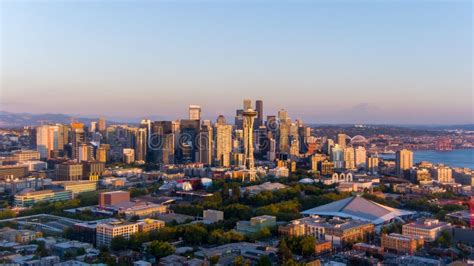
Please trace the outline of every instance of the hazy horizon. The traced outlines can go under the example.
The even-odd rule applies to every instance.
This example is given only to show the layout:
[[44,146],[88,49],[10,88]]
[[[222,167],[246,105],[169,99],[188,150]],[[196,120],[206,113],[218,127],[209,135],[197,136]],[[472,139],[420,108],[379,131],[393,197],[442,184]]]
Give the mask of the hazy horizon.
[[5,1],[1,3],[1,71],[0,110],[41,114],[53,113],[126,119],[156,116],[164,119],[187,118],[187,105],[196,104],[202,106],[204,118],[214,120],[221,113],[231,122],[236,109],[241,108],[243,98],[264,100],[264,115],[275,115],[283,107],[293,119],[300,118],[309,123],[340,124],[344,123],[437,125],[474,124],[474,112],[472,82],[472,1],[444,2],[407,1],[367,2],[322,1],[312,2],[190,2],[139,1],[135,2],[76,2],[54,1],[20,2]]

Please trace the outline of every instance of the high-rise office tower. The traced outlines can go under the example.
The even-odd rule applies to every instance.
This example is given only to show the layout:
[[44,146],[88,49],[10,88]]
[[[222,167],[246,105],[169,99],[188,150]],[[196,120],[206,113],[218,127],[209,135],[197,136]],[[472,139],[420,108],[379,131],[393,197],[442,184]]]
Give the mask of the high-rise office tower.
[[286,121],[289,120],[288,113],[285,109],[282,109],[278,111],[278,119],[280,120],[280,124],[282,121]]
[[288,124],[290,125],[290,131],[289,133],[290,137],[298,137],[298,127],[296,123],[292,123]]
[[225,167],[229,167],[231,163],[232,141],[232,125],[226,125],[224,121],[220,120],[215,125],[216,142],[215,145],[215,165]]
[[199,133],[197,145],[198,153],[197,161],[204,164],[205,165],[210,165],[212,162],[212,145],[213,147],[212,139],[213,141],[212,126],[210,125],[210,121],[206,122],[208,123],[203,123],[201,126],[200,132]]
[[304,125],[302,119],[301,118],[297,118],[295,121],[296,126],[298,127],[302,127]]
[[252,109],[252,101],[249,99],[244,99],[243,102],[243,110],[245,111],[249,109]]
[[236,110],[235,121],[234,123],[237,130],[238,128],[239,130],[243,129],[243,114],[244,110],[243,109],[240,109]]
[[253,128],[254,118],[256,117],[257,113],[257,112],[251,109],[248,109],[243,112],[244,124],[243,123],[244,132],[243,130],[244,136],[244,161],[247,169],[252,170],[254,169],[253,138]]
[[96,157],[98,162],[105,163],[109,161],[109,155],[110,145],[108,144],[101,144],[97,150],[97,154]]
[[334,168],[337,169],[343,169],[344,167],[344,151],[342,147],[337,144],[332,148],[331,153],[331,160],[334,164]]
[[94,160],[93,159],[93,150],[91,146],[86,144],[87,143],[80,143],[78,146],[78,155],[76,159],[77,162],[88,161]]
[[299,156],[299,147],[300,145],[298,137],[291,137],[290,148],[290,155],[296,158]]
[[330,155],[331,153],[331,151],[335,144],[334,145],[334,140],[330,139],[327,139],[322,149],[325,154]]
[[146,161],[147,147],[147,141],[148,135],[147,133],[148,129],[146,128],[139,128],[135,133],[135,160],[140,162],[144,162]]
[[189,108],[189,120],[200,120],[201,118],[201,107],[197,105],[190,105]]
[[281,153],[289,153],[290,149],[290,145],[289,141],[290,135],[290,125],[286,120],[282,120],[280,121],[279,130],[279,149]]
[[[148,151],[151,155],[151,161],[158,164],[167,164],[174,163],[175,159],[175,136],[172,132],[172,121],[155,121],[152,125],[152,135],[149,139]],[[195,121],[199,126],[199,120],[192,120]]]
[[212,123],[211,120],[202,120],[201,129],[202,127],[203,126],[212,127]]
[[257,100],[256,102],[256,106],[257,116],[255,124],[255,128],[260,128],[258,127],[263,126],[263,116],[264,118],[263,109],[263,101],[261,100]]
[[180,135],[178,139],[178,154],[177,159],[182,163],[196,162],[196,156],[198,151],[196,143],[198,135],[200,131],[200,120],[180,120]]
[[313,173],[318,172],[318,165],[326,159],[326,157],[324,155],[320,154],[316,154],[312,156],[311,157],[311,169]]
[[89,132],[92,133],[96,132],[97,128],[97,122],[95,121],[91,121],[90,123]]
[[269,138],[269,151],[267,153],[267,160],[272,161],[274,161],[276,158],[276,140],[272,138]]
[[216,120],[216,124],[219,125],[224,125],[226,124],[226,120],[224,116],[223,115],[219,115],[217,119]]
[[64,146],[68,144],[69,140],[69,126],[62,124],[56,124],[56,125],[58,128],[58,147],[54,149],[56,149],[62,151],[64,150]]
[[266,156],[267,153],[269,148],[268,138],[269,134],[266,127],[264,126],[260,126],[254,130],[254,136],[256,147],[256,151],[258,151],[262,157]]
[[406,170],[409,170],[413,165],[413,152],[407,149],[403,149],[396,152],[396,171],[397,175],[402,176]]
[[367,153],[365,147],[361,146],[357,146],[355,150],[355,164],[356,168],[361,169],[367,168],[366,167],[366,163]]
[[269,131],[276,132],[278,126],[278,122],[276,116],[272,115],[268,115],[265,124],[266,126]]
[[302,142],[307,143],[308,139],[311,135],[311,128],[307,126],[301,125],[298,128],[298,134]]
[[[70,136],[71,138],[70,142],[72,145],[72,159],[76,159],[77,160],[79,156],[79,151],[78,149],[79,145],[85,141],[85,137],[84,126],[82,123],[74,122],[72,123],[71,124],[71,132]],[[100,124],[99,122],[99,126],[100,128]]]
[[340,147],[344,148],[346,145],[346,141],[347,135],[343,133],[339,133],[337,136],[337,142]]
[[105,118],[99,118],[98,124],[98,128],[99,132],[104,133],[106,130],[106,122]]
[[355,152],[353,147],[345,147],[344,150],[344,162],[345,168],[349,170],[353,170],[356,169],[355,162]]
[[53,134],[51,134],[50,126],[48,125],[41,125],[36,128],[36,144],[37,150],[40,154],[40,158],[45,159],[46,159],[50,158],[51,150],[55,149],[54,148],[54,131],[52,132]]
[[56,124],[54,125],[42,125],[36,128],[36,143],[37,151],[40,152],[40,158],[45,159],[49,159],[51,156],[51,151],[64,151],[64,145],[66,145],[68,141],[68,126],[60,124]]

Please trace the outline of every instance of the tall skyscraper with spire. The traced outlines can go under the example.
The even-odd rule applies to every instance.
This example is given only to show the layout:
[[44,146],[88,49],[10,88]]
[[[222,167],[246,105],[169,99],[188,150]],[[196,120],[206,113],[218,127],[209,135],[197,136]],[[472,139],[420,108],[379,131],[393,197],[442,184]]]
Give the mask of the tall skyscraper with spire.
[[[247,109],[243,111],[243,116],[244,122],[243,120],[244,146],[244,159],[245,165],[247,170],[254,171],[253,138],[253,127],[254,119],[257,115],[257,112],[252,109]],[[250,180],[254,180],[254,173],[250,172]]]

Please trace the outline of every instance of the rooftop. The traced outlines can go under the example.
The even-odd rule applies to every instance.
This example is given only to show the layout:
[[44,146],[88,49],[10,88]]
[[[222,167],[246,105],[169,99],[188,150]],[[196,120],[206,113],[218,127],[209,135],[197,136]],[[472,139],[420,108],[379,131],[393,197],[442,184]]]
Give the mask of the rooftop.
[[416,221],[405,225],[403,226],[408,226],[413,227],[427,229],[433,229],[450,225],[449,223],[442,222],[436,219],[419,219]]
[[371,201],[359,196],[352,196],[347,198],[324,205],[313,208],[302,212],[303,215],[314,215],[333,216],[368,221],[377,225],[398,217],[415,214],[414,212],[393,208]]

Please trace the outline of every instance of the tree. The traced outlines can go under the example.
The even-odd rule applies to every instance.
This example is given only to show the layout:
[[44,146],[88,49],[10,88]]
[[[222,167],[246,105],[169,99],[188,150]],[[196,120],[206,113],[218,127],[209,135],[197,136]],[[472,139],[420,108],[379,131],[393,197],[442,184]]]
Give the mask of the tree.
[[272,265],[271,261],[268,256],[262,256],[258,261],[256,265],[259,266],[270,266]]
[[212,256],[209,258],[209,260],[211,265],[215,265],[219,262],[220,258],[220,256],[216,255]]
[[204,243],[207,239],[208,235],[208,230],[201,225],[197,224],[191,224],[193,225],[189,225],[183,226],[181,228],[181,234],[184,240],[192,244],[200,244]]
[[233,204],[226,206],[223,211],[224,211],[224,216],[228,219],[236,218],[240,220],[246,220],[250,219],[253,215],[251,208],[245,205],[241,204]]
[[250,263],[241,256],[237,256],[234,258],[233,265],[235,266],[239,266],[250,265]]
[[12,218],[16,216],[15,212],[9,209],[5,209],[5,210],[0,211],[0,219],[3,219]]
[[314,253],[315,243],[315,238],[312,236],[305,236],[307,237],[303,237],[300,242],[301,248],[301,255],[306,256],[308,256]]
[[440,235],[436,240],[436,243],[441,246],[446,248],[450,246],[452,242],[452,237],[449,231],[447,230],[443,230]]
[[148,247],[147,251],[152,255],[158,258],[160,258],[165,257],[174,253],[175,252],[175,248],[170,243],[156,240],[152,241]]
[[63,237],[67,239],[74,239],[75,235],[74,237],[74,230],[70,227],[66,228],[63,232]]
[[279,259],[283,262],[287,261],[293,258],[293,256],[292,252],[287,245],[287,243],[285,239],[284,239],[280,241],[278,248],[278,253]]
[[298,263],[293,260],[294,259],[289,259],[289,260],[284,262],[282,265],[285,266],[298,266]]
[[139,232],[130,236],[129,243],[129,248],[136,251],[140,251],[142,247],[142,244],[151,240],[150,234],[145,232]]
[[295,237],[297,236],[293,237],[290,237],[286,239],[288,247],[291,251],[297,254],[305,256],[308,256],[314,253],[315,241],[316,241],[314,237],[312,236]]
[[258,233],[258,238],[260,239],[267,238],[272,236],[272,234],[269,228],[265,227],[266,228],[262,228]]
[[131,217],[130,220],[131,222],[135,222],[141,218],[137,215],[135,215]]
[[40,257],[45,257],[49,255],[47,250],[45,246],[45,242],[41,241],[42,242],[36,242],[35,244],[39,245],[38,246],[36,252],[35,250],[35,255],[39,256]]
[[128,248],[128,241],[125,237],[121,236],[117,236],[113,238],[111,242],[111,249],[115,251],[117,251],[124,250]]

